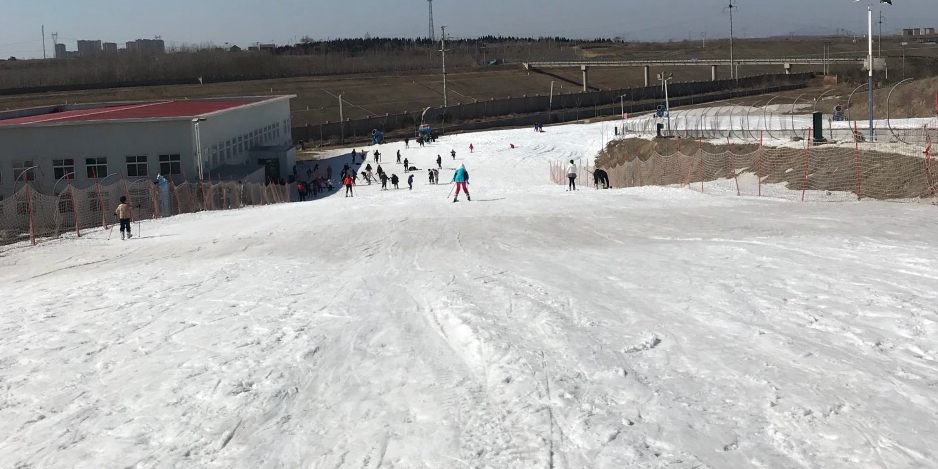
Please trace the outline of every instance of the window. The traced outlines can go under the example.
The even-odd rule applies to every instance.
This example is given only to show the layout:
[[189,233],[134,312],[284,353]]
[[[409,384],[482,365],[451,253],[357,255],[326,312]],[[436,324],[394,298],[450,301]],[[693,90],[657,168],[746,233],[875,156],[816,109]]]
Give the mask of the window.
[[212,155],[210,161],[212,166],[213,166],[217,165],[218,159],[218,146],[219,145],[216,144],[212,145]]
[[159,155],[160,171],[160,175],[179,175],[182,173],[181,166],[181,159],[180,154],[167,154],[165,155]]
[[243,136],[239,136],[237,140],[238,140],[238,154],[242,154],[244,151],[244,140]]
[[86,158],[86,176],[90,179],[102,179],[108,177],[107,162],[107,158]]
[[13,181],[31,181],[35,180],[34,170],[30,170],[34,165],[33,160],[27,160],[23,161],[13,161]]
[[144,177],[148,175],[147,162],[147,155],[139,155],[135,156],[126,156],[127,174],[128,177]]
[[74,159],[53,159],[53,175],[55,180],[57,181],[64,178],[73,179],[75,178],[74,169]]

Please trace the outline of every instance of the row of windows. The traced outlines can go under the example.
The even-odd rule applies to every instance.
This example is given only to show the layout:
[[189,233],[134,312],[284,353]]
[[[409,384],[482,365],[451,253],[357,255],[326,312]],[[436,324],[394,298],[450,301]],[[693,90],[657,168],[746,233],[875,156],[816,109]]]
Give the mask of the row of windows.
[[[148,160],[147,155],[134,155],[125,157],[126,177],[149,177]],[[85,176],[89,179],[102,179],[110,176],[107,158],[97,157],[95,158],[85,158]],[[75,179],[76,169],[75,159],[69,158],[53,159],[53,172],[52,176],[54,180],[65,179]],[[160,174],[167,175],[182,175],[181,155],[177,154],[158,155]],[[35,171],[31,170],[35,165],[33,160],[13,161],[13,181],[35,181],[36,176]]]
[[206,158],[210,165],[213,166],[229,163],[235,158],[243,156],[253,148],[270,143],[285,134],[282,129],[287,127],[288,120],[284,120],[282,128],[280,123],[271,124],[253,131],[225,141],[217,143],[203,149],[203,158]]

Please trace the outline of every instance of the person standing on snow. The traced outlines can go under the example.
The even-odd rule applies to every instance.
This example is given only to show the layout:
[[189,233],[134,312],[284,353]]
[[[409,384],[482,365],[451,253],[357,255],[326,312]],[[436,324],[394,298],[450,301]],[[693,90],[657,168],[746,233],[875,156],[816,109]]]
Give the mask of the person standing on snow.
[[570,160],[570,163],[567,168],[567,175],[569,180],[569,184],[568,191],[573,190],[571,191],[576,191],[576,185],[575,180],[577,176],[577,167],[573,160]]
[[463,163],[455,173],[452,180],[456,185],[455,197],[453,201],[454,203],[458,201],[458,196],[461,190],[465,192],[467,200],[472,201],[468,191],[469,175]]
[[354,183],[354,181],[352,177],[348,175],[346,175],[343,181],[344,185],[345,185],[346,189],[345,197],[354,197],[352,187]]
[[409,190],[412,190],[413,186],[414,179],[414,175],[412,174],[410,174],[407,181],[408,182]]
[[409,148],[409,137],[405,137],[404,142],[405,144],[405,148]]
[[442,159],[440,155],[439,154],[436,160],[437,163],[439,168],[442,169]]
[[474,148],[473,144],[470,144],[469,149],[470,149],[470,153],[473,153]]
[[124,240],[126,230],[126,239],[132,238],[131,226],[132,212],[131,206],[126,203],[126,196],[120,196],[120,203],[116,209],[114,214],[118,217],[120,225],[121,239]]
[[396,153],[397,159],[397,164],[401,164],[401,154],[400,150],[397,150],[397,155]]
[[437,169],[434,169],[432,170],[433,176],[432,175],[433,180],[433,184],[439,184],[439,170]]
[[453,150],[451,150],[451,155],[453,160],[455,160],[456,156],[456,152],[453,148]]
[[409,165],[409,161],[406,157],[404,160],[404,167],[405,173],[408,172]]
[[395,189],[399,189],[399,179],[397,175],[396,174],[392,174],[391,179],[390,177],[391,182]]
[[382,173],[379,177],[380,177],[382,184],[381,191],[387,190],[387,183],[389,178],[388,177],[386,173]]

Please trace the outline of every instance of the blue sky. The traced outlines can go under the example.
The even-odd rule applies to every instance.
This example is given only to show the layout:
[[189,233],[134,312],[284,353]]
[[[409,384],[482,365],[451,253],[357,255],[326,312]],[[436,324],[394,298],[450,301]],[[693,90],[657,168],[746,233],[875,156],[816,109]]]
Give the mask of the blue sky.
[[[118,43],[160,35],[169,45],[206,43],[247,45],[257,42],[288,43],[306,34],[314,38],[359,37],[365,35],[414,37],[427,35],[427,2],[423,0],[148,0],[3,0],[0,4],[0,57],[42,57],[41,25],[46,25],[48,55],[52,52],[51,32],[59,32],[59,41],[74,51],[76,39],[97,39]],[[446,25],[451,36],[466,37],[493,34],[524,36],[615,37],[644,40],[699,38],[703,31],[710,37],[728,37],[728,18],[722,9],[729,0],[434,0],[435,25]],[[736,20],[736,35],[749,37],[782,34],[797,30],[823,28],[865,30],[865,5],[848,0],[740,0]],[[884,5],[885,30],[896,31],[904,27],[938,27],[938,5],[935,0],[894,0],[895,6]]]

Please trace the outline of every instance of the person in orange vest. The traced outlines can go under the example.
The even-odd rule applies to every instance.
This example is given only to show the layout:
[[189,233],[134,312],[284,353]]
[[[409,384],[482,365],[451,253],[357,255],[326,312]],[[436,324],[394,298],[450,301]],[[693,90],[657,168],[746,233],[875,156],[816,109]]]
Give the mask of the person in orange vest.
[[352,187],[354,183],[354,179],[349,175],[346,175],[346,176],[343,181],[344,184],[346,188],[346,192],[345,197],[354,197]]

